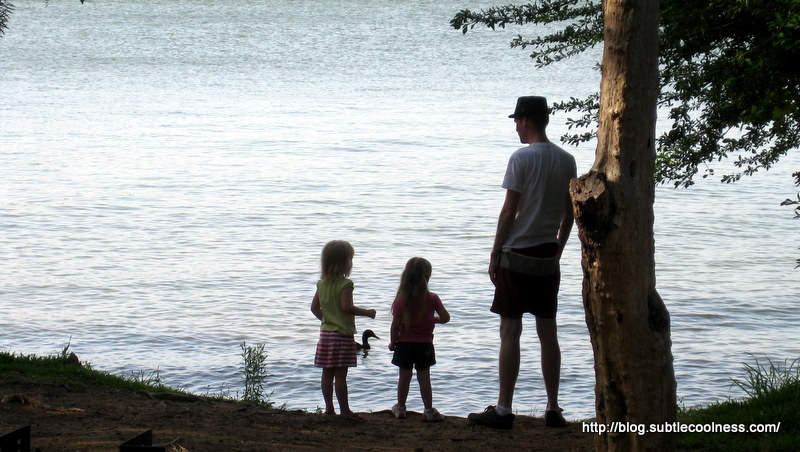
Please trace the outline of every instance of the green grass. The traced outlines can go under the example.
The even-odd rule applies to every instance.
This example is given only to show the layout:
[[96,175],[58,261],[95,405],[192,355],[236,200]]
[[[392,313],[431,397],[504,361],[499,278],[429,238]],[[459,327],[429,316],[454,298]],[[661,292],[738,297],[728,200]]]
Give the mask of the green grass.
[[[188,394],[187,392],[164,385],[157,370],[149,373],[142,371],[131,373],[128,378],[93,369],[89,363],[77,363],[77,356],[70,360],[69,344],[57,355],[44,357],[18,354],[0,351],[0,381],[7,383],[15,383],[28,384],[38,382],[47,382],[61,384],[74,388],[106,387],[149,392],[166,392],[182,394]],[[266,355],[263,344],[248,346],[243,341],[241,345],[244,364],[242,369],[245,393],[242,399],[232,398],[223,394],[206,394],[197,397],[213,400],[254,404],[271,409],[275,405],[270,399],[271,393],[267,394],[263,387],[266,380]]]
[[756,361],[755,366],[745,364],[746,380],[733,380],[733,384],[743,389],[749,398],[744,400],[731,400],[714,404],[704,408],[686,410],[679,413],[678,421],[684,424],[701,424],[705,426],[713,424],[734,426],[747,429],[758,424],[780,424],[779,432],[711,433],[683,433],[678,435],[678,450],[719,451],[794,451],[800,447],[800,370],[797,360],[790,362],[786,361],[781,365],[768,361],[768,365]]
[[0,352],[0,375],[3,381],[10,383],[50,382],[62,384],[72,387],[93,387],[97,386],[154,392],[170,392],[181,393],[181,391],[166,386],[161,383],[157,371],[150,374],[138,373],[126,378],[96,370],[86,363],[80,364],[70,361],[65,355],[42,357],[31,355],[24,355],[5,352]]

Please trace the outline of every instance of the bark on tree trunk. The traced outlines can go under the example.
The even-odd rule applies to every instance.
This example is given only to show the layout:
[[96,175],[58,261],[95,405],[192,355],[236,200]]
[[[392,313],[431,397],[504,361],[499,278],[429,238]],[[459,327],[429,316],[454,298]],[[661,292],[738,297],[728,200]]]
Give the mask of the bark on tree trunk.
[[[676,419],[676,392],[671,350],[669,314],[655,288],[655,272],[653,222],[656,101],[658,89],[658,68],[657,51],[659,2],[651,0],[606,0],[603,7],[605,31],[598,141],[595,163],[589,173],[573,181],[570,188],[582,247],[583,301],[595,359],[597,421],[617,431],[597,436],[596,449],[616,451],[675,450],[674,435],[663,433],[638,434],[639,426],[661,426]],[[637,432],[621,433],[635,424]]]

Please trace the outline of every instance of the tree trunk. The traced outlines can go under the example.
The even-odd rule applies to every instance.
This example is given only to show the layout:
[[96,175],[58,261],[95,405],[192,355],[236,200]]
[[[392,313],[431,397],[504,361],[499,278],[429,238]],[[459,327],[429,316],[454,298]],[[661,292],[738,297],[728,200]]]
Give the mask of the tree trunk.
[[[570,189],[582,247],[583,295],[586,318],[595,358],[597,423],[607,427],[608,432],[597,436],[596,449],[616,451],[671,450],[675,448],[674,435],[665,433],[639,433],[639,428],[662,427],[676,418],[676,388],[672,362],[669,314],[655,288],[655,271],[653,222],[656,101],[658,90],[658,0],[605,0],[603,8],[605,31],[598,141],[595,163],[589,173],[572,182]],[[635,425],[634,433],[622,433]]]

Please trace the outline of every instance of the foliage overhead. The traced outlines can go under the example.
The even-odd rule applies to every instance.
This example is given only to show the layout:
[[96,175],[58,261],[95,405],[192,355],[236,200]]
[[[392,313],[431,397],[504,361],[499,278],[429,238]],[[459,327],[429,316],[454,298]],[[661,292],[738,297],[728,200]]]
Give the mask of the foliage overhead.
[[13,4],[10,3],[5,0],[0,0],[0,36],[4,35],[7,28],[7,23],[12,12],[14,8]]
[[[763,169],[768,169],[790,150],[800,147],[800,27],[800,0],[712,0],[705,2],[690,0],[661,0],[661,14],[659,46],[660,82],[659,108],[667,108],[672,127],[658,138],[656,179],[660,182],[672,181],[677,186],[691,186],[695,175],[703,168],[703,177],[714,174],[711,163],[732,158],[737,169],[722,176],[723,182],[732,182]],[[603,41],[602,3],[595,0],[544,0],[534,4],[496,7],[477,12],[462,10],[451,20],[451,25],[465,33],[479,24],[494,29],[514,25],[555,23],[561,26],[558,31],[529,39],[518,36],[510,43],[513,48],[532,49],[531,58],[541,67],[563,60],[592,48]],[[592,139],[596,132],[599,103],[599,93],[583,98],[553,104],[554,110],[580,113],[579,117],[568,121],[569,129],[583,129],[583,133],[568,133],[561,139],[574,145]],[[800,185],[800,171],[793,174]]]
[[[0,0],[0,38],[4,35],[6,30],[8,29],[7,24],[11,14],[15,6],[7,0]],[[49,4],[49,0],[45,0],[45,5]],[[85,0],[80,0],[81,4],[83,4]]]

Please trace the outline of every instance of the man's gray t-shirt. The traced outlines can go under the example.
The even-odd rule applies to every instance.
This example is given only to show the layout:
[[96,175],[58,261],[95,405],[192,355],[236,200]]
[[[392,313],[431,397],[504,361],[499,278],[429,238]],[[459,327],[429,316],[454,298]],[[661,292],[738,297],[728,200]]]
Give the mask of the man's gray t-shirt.
[[503,248],[526,248],[546,243],[558,241],[557,235],[564,215],[564,207],[568,199],[569,181],[577,175],[575,159],[572,155],[551,142],[533,143],[514,152],[509,160],[502,187],[521,194],[517,215]]

